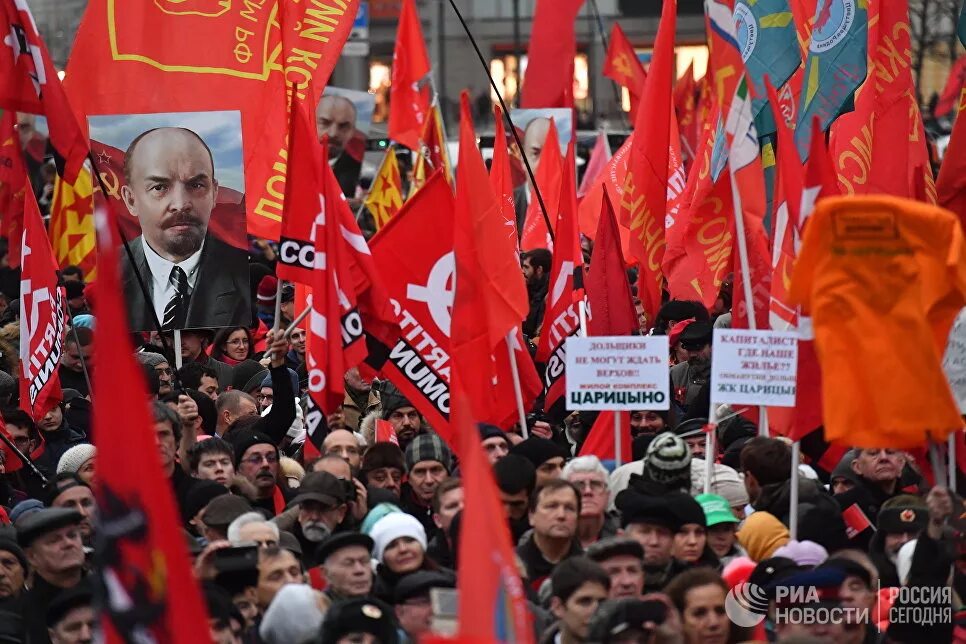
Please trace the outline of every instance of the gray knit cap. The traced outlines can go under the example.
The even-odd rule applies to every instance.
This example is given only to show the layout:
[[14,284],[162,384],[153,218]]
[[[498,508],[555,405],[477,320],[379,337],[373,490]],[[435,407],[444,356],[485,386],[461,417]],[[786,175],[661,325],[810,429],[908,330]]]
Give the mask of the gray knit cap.
[[142,365],[146,365],[152,368],[164,362],[169,362],[162,354],[145,351],[141,352],[136,352],[135,356]]

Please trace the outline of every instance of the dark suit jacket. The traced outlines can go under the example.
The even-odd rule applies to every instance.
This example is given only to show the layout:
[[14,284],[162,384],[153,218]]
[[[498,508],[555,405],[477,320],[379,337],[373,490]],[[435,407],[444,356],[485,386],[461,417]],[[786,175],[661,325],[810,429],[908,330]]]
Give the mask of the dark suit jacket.
[[[209,234],[206,239],[199,265],[199,272],[189,302],[185,328],[208,328],[234,326],[250,326],[252,322],[251,296],[249,283],[247,251],[236,248]],[[130,324],[133,331],[154,330],[150,312],[152,304],[145,301],[126,252],[122,250],[122,277]],[[153,281],[144,253],[141,236],[129,242],[135,263],[149,291],[153,291]]]

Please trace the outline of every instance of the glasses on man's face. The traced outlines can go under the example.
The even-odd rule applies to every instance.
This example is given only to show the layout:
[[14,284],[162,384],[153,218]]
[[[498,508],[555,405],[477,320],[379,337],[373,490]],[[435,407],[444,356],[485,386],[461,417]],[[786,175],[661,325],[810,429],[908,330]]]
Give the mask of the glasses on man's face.
[[260,465],[263,462],[270,464],[274,464],[278,462],[278,456],[274,453],[267,454],[255,454],[245,458],[241,462],[256,466]]
[[605,489],[605,485],[602,481],[596,480],[583,480],[579,481],[572,481],[575,486],[580,490],[589,489],[593,492],[597,493],[601,492]]
[[256,394],[255,398],[257,402],[273,402],[273,394]]
[[173,370],[170,368],[160,368],[156,367],[154,370],[158,375],[163,376],[169,376],[169,377],[173,375]]

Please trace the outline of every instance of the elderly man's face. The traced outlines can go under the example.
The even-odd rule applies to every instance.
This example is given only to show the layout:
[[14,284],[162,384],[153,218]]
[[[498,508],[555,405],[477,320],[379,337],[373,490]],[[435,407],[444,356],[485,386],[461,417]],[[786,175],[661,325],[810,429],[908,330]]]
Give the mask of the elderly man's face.
[[544,117],[538,117],[531,121],[527,126],[525,130],[523,143],[526,156],[532,169],[535,171],[539,163],[539,159],[549,131],[551,121]]
[[328,149],[330,158],[335,158],[343,153],[348,142],[355,132],[356,120],[356,111],[351,101],[343,97],[337,96],[323,96],[320,101],[317,113],[317,128],[320,139],[325,135],[329,136]]
[[122,197],[130,213],[139,219],[144,237],[153,250],[170,261],[179,262],[189,257],[200,249],[208,228],[211,213],[215,205],[218,187],[210,154],[199,139],[186,131],[175,128],[162,128],[144,136],[132,152],[129,185],[122,187]]

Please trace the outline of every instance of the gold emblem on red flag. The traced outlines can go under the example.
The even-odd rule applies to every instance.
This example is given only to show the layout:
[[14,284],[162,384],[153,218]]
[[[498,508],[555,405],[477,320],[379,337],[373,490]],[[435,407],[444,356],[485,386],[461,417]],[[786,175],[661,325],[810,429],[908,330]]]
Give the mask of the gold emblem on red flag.
[[217,17],[222,15],[231,9],[231,0],[155,0],[155,3],[163,12],[174,15],[195,15],[209,17]]

